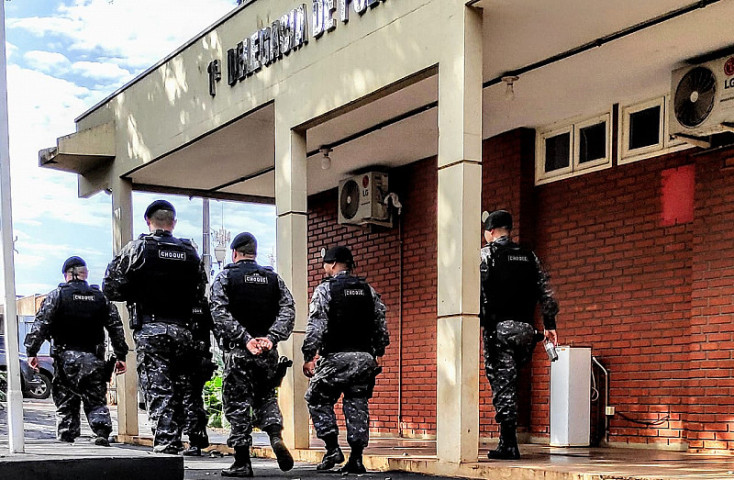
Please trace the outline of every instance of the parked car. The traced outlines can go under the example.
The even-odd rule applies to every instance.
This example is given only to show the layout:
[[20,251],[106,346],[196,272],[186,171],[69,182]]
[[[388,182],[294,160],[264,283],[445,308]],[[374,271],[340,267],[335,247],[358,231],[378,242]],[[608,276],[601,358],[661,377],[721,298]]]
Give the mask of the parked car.
[[[52,380],[54,372],[54,363],[53,358],[48,355],[38,354],[39,364],[39,371],[35,372],[27,363],[27,357],[25,353],[19,352],[19,360],[21,375],[21,387],[24,397],[38,399],[44,399],[50,397],[52,386]],[[7,370],[7,366],[5,350],[5,340],[3,335],[0,335],[0,370]]]

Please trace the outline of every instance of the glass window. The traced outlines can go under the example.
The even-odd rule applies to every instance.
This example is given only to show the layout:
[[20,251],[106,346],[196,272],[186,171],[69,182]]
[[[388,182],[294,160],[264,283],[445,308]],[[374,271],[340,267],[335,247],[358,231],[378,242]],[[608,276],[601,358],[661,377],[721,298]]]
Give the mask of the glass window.
[[568,167],[570,163],[570,132],[566,132],[561,134],[545,138],[545,172],[551,172]]
[[657,104],[656,106],[635,112],[629,114],[629,134],[628,149],[632,150],[657,145],[661,143],[660,121],[661,113],[661,107]]
[[611,111],[576,123],[571,123],[539,133],[537,137],[536,150],[537,154],[536,163],[536,184],[542,184],[563,179],[575,175],[603,169],[611,167]]
[[607,127],[606,122],[596,124],[585,127],[579,128],[579,164],[583,164],[589,162],[606,158],[607,154],[607,146],[606,142],[607,132]]

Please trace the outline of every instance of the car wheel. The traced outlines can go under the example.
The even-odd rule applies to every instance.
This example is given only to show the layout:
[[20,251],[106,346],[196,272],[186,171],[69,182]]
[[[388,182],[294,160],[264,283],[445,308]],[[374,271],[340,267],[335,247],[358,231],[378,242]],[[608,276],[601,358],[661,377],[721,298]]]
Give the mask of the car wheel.
[[34,381],[31,385],[30,383],[26,385],[26,393],[27,397],[37,399],[45,399],[49,397],[51,393],[51,378],[47,375],[43,373],[37,373],[37,379],[41,381]]

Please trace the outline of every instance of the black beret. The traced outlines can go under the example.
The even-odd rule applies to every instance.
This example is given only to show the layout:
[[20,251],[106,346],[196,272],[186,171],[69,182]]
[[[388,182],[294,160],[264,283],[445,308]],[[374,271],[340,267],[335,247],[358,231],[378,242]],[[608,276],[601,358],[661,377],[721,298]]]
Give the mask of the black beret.
[[257,240],[251,233],[247,232],[242,232],[235,237],[232,242],[230,246],[231,250],[238,250],[236,249],[244,250],[244,253],[248,253],[253,254],[257,253]]
[[353,263],[353,256],[349,248],[345,246],[337,246],[331,248],[327,250],[323,258],[323,263],[330,263],[337,262],[342,263],[349,264]]
[[147,208],[144,216],[146,219],[151,217],[156,211],[163,210],[167,210],[172,211],[175,215],[175,209],[171,203],[165,200],[156,200],[150,204]]
[[489,214],[488,218],[486,219],[484,229],[489,230],[496,228],[506,228],[511,230],[513,226],[513,222],[511,214],[505,210],[498,210]]
[[80,266],[86,266],[86,262],[82,258],[78,256],[72,256],[67,259],[64,263],[62,269],[62,274],[66,273],[69,269]]

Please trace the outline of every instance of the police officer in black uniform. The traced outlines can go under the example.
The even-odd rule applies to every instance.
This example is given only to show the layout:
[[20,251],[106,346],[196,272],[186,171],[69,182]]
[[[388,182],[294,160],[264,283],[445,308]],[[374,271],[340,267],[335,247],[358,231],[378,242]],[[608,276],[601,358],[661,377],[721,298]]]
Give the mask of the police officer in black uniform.
[[[341,469],[342,473],[365,473],[362,454],[369,441],[369,415],[368,402],[372,395],[376,375],[381,371],[375,358],[383,355],[389,343],[389,335],[385,318],[386,308],[377,292],[362,278],[353,275],[354,261],[351,251],[346,246],[338,246],[328,250],[323,257],[323,268],[329,278],[315,288],[310,305],[309,320],[302,349],[304,357],[303,373],[311,379],[305,397],[317,436],[325,442],[326,452],[316,470],[328,470],[345,460],[338,443],[338,433],[334,405],[343,393],[343,408],[347,429],[347,441],[351,448],[350,457],[346,465]],[[317,363],[316,354],[321,357]]]
[[[517,383],[518,369],[530,360],[537,341],[542,338],[557,344],[555,317],[559,309],[548,283],[548,276],[544,271],[537,256],[531,251],[511,241],[510,234],[513,226],[511,214],[503,209],[491,213],[485,221],[485,239],[488,243],[481,251],[481,312],[480,319],[483,331],[485,370],[492,390],[496,419],[500,423],[501,433],[498,448],[488,453],[489,459],[515,459],[520,458],[516,435],[517,415]],[[533,326],[536,306],[540,301],[544,327],[543,335],[538,334]]]
[[176,454],[183,449],[181,438],[184,418],[182,385],[187,383],[186,359],[193,345],[191,326],[192,311],[195,305],[201,305],[205,296],[207,281],[205,272],[196,250],[189,240],[177,238],[171,235],[176,223],[174,206],[165,200],[156,200],[149,205],[144,216],[150,232],[128,243],[108,266],[102,289],[112,301],[126,301],[130,315],[130,324],[136,344],[139,384],[145,396],[148,413],[154,432],[154,452]]
[[212,284],[210,299],[216,334],[224,351],[223,403],[225,416],[232,426],[227,445],[235,449],[235,460],[231,467],[222,471],[222,476],[237,477],[253,476],[249,453],[253,424],[268,434],[281,471],[289,471],[293,466],[293,459],[281,436],[283,421],[277,401],[277,387],[282,377],[279,377],[277,343],[288,339],[293,330],[295,319],[295,306],[291,294],[281,277],[270,268],[258,265],[255,259],[257,255],[257,241],[251,233],[244,232],[237,235],[231,243],[233,263],[229,264],[217,276]]
[[126,369],[124,360],[128,352],[122,324],[116,307],[108,301],[96,285],[91,286],[86,282],[88,272],[85,261],[76,255],[64,261],[62,273],[67,281],[46,296],[36,317],[31,332],[24,338],[29,364],[34,370],[38,369],[37,353],[44,341],[49,339],[53,341],[52,354],[56,364],[52,387],[53,399],[57,409],[57,437],[60,441],[72,443],[80,434],[80,406],[82,402],[88,422],[95,436],[92,440],[95,445],[109,446],[108,438],[112,428],[109,410],[106,405],[106,394],[109,375],[105,373],[105,329],[109,336],[117,361],[115,367],[117,373],[124,373]]

